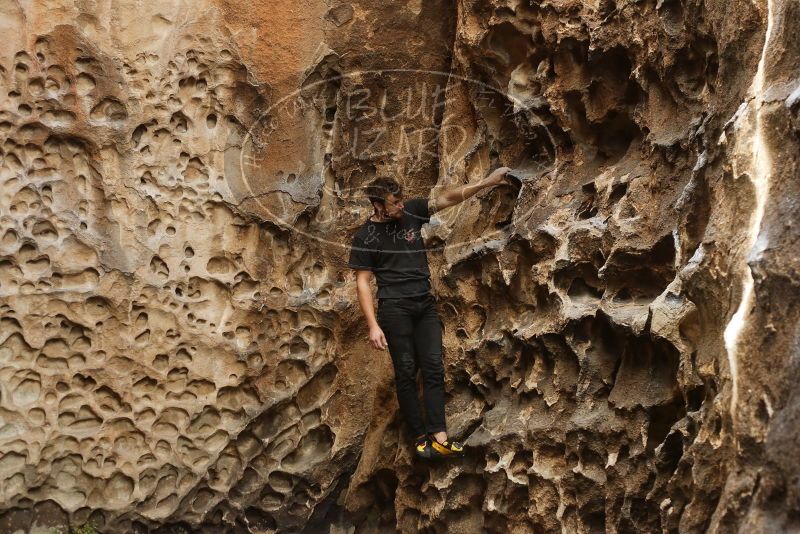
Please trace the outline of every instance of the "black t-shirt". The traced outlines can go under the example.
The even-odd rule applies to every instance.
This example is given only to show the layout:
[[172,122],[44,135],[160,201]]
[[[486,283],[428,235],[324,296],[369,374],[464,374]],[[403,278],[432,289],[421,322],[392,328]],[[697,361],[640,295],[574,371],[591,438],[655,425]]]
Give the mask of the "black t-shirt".
[[428,208],[428,200],[424,198],[413,198],[404,202],[404,212],[401,219],[382,222],[375,222],[368,219],[357,231],[353,239],[348,266],[357,270],[372,270],[376,277],[378,288],[377,298],[393,298],[413,296],[429,293],[431,288],[427,257],[421,234],[421,227],[430,220]]

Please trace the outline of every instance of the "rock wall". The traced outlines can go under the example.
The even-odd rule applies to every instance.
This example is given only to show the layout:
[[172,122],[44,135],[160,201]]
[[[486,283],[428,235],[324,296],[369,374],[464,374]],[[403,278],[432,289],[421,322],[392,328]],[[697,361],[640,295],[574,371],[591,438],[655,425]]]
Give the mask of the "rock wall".
[[[0,523],[3,532],[49,532],[51,527],[92,523],[102,532],[529,532],[780,531],[800,528],[796,427],[800,406],[792,385],[798,371],[797,184],[800,94],[796,1],[562,1],[306,2],[217,0],[158,2],[7,1],[0,8],[5,39],[0,45]],[[527,178],[518,196],[498,187],[434,216],[425,234],[444,332],[448,425],[471,451],[461,462],[426,465],[413,460],[397,411],[389,356],[370,348],[346,258],[351,234],[371,210],[359,189],[378,172],[402,179],[409,197],[480,179],[497,163],[520,169]]]

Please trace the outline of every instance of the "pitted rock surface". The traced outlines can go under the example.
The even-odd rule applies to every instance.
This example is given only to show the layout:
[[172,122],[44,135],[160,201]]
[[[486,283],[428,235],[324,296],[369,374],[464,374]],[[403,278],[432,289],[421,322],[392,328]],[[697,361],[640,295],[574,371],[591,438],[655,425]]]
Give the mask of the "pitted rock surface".
[[[800,528],[796,378],[798,374],[798,157],[800,145],[800,4],[792,0],[713,2],[682,0],[350,2],[84,2],[8,0],[0,8],[0,366],[0,531],[41,533],[90,523],[102,532],[722,532],[789,531]],[[442,188],[479,181],[497,164],[512,166],[526,177],[520,192],[496,187],[435,215],[424,229],[443,331],[449,433],[469,449],[459,462],[425,464],[413,458],[397,409],[389,354],[371,348],[346,259],[352,233],[371,211],[359,188],[378,172],[401,179],[409,196],[433,196]]]

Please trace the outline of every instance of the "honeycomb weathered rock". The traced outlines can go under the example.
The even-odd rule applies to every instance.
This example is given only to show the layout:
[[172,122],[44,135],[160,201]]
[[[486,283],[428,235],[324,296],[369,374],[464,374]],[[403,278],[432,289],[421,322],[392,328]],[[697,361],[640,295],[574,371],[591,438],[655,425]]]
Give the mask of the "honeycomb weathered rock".
[[[346,3],[219,0],[190,2],[9,2],[0,8],[0,311],[0,531],[46,532],[55,525],[92,523],[105,532],[388,532],[784,531],[800,528],[797,419],[800,402],[793,390],[798,364],[797,183],[800,99],[798,1],[614,0],[542,2],[487,0]],[[371,350],[345,261],[350,233],[370,211],[358,188],[378,172],[402,178],[410,197],[481,179],[497,163],[513,166],[528,177],[517,199],[506,188],[487,191],[435,216],[424,230],[444,331],[448,425],[471,450],[461,462],[427,465],[413,461],[397,412],[388,354]]]

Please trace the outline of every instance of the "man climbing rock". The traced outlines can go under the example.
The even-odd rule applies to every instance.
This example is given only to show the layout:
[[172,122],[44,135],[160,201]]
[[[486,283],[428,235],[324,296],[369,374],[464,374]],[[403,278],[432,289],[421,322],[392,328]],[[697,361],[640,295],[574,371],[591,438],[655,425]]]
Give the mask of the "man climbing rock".
[[[420,231],[434,213],[462,202],[482,189],[505,183],[517,184],[506,180],[507,167],[500,167],[478,183],[455,187],[439,193],[430,199],[418,198],[404,199],[401,185],[392,178],[380,177],[372,181],[365,190],[375,212],[354,234],[348,266],[356,270],[357,292],[360,306],[368,322],[370,342],[381,351],[388,347],[393,363],[397,396],[402,416],[415,439],[415,453],[423,458],[461,456],[464,452],[461,444],[448,438],[445,419],[441,324],[431,286],[427,257]],[[416,385],[417,368],[422,371],[425,418],[421,414]],[[376,321],[369,282],[370,273],[374,273],[377,281],[378,312]]]

